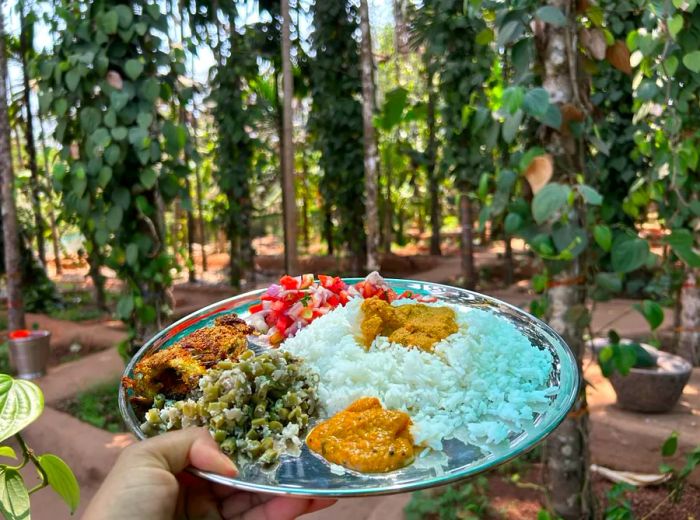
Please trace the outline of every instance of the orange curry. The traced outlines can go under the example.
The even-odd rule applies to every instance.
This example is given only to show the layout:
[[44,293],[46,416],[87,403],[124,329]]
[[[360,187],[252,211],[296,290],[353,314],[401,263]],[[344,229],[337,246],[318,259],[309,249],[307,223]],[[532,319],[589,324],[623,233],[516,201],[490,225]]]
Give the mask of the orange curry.
[[395,410],[385,410],[377,397],[364,397],[357,400],[344,410],[316,426],[309,434],[306,441],[309,448],[331,462],[353,470],[369,473],[378,473],[391,471],[410,464],[414,457],[413,440],[409,430],[412,423],[408,414]]
[[377,335],[385,336],[392,342],[432,352],[435,344],[450,335],[458,331],[458,327],[454,310],[448,307],[438,307],[421,304],[409,304],[398,306],[392,306],[388,303],[377,298],[364,299],[361,307],[363,318],[361,323],[362,339],[364,344],[368,349]]

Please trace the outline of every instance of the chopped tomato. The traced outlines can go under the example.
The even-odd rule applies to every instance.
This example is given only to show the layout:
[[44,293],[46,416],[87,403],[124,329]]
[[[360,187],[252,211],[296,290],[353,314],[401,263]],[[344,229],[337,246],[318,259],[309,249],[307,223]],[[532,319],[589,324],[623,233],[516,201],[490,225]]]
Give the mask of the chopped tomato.
[[301,276],[301,280],[299,288],[302,289],[306,289],[312,286],[312,285],[314,281],[314,275],[312,274],[305,274]]
[[280,279],[279,283],[286,289],[291,290],[300,288],[299,287],[299,281],[296,279],[288,275],[286,275],[281,278]]
[[258,303],[258,304],[251,305],[248,310],[252,314],[259,312],[263,310],[263,305],[262,303]]
[[276,312],[280,312],[286,309],[288,306],[284,301],[280,300],[277,300],[272,302],[271,309]]
[[330,296],[329,296],[326,302],[332,307],[337,307],[340,303],[340,297],[334,294]]
[[318,275],[318,278],[320,283],[322,287],[328,288],[332,285],[333,281],[333,277],[326,275]]
[[300,312],[299,316],[303,319],[308,321],[312,320],[313,316],[314,316],[312,307],[306,307]]

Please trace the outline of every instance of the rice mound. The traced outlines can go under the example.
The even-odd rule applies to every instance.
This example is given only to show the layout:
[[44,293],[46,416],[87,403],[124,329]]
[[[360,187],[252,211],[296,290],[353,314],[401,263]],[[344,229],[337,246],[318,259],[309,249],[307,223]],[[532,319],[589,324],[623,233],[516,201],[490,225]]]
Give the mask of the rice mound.
[[[548,350],[536,348],[514,325],[489,311],[451,306],[455,312],[459,330],[438,343],[433,354],[418,349],[390,343],[386,337],[378,336],[367,352],[358,341],[362,299],[356,297],[344,307],[339,307],[313,322],[283,343],[280,348],[300,357],[319,376],[318,397],[329,417],[363,396],[377,396],[386,408],[402,410],[410,415],[413,421],[412,432],[416,443],[441,452],[443,440],[457,439],[491,453],[504,444],[511,433],[520,433],[533,423],[533,412],[542,411],[549,403],[549,396],[557,390],[547,386],[552,366],[552,357]],[[397,300],[392,305],[416,303],[412,300]]]

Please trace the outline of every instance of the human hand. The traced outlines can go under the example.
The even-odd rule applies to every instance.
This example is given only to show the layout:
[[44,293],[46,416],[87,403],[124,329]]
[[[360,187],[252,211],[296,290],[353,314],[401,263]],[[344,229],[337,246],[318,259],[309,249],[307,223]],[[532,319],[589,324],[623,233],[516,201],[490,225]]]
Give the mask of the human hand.
[[223,453],[207,431],[202,428],[188,428],[183,430],[170,432],[132,445],[124,450],[88,507],[82,520],[129,520],[136,519],[159,520],[187,519],[226,520],[234,519],[249,520],[291,520],[301,515],[325,508],[333,504],[333,500],[291,498],[245,492],[205,481],[183,471],[189,466],[227,476],[234,476],[238,473],[232,461]]

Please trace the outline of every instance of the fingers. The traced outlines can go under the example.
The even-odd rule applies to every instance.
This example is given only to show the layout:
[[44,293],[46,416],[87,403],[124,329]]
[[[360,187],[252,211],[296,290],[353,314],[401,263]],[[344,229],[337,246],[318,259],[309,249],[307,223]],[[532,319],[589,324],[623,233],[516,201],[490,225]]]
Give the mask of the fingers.
[[299,516],[326,508],[334,504],[337,500],[321,499],[310,499],[283,497],[244,492],[240,492],[232,495],[225,500],[221,507],[222,517],[227,520],[237,519],[246,520],[293,520]]
[[219,448],[206,429],[202,428],[187,428],[148,439],[134,445],[125,451],[126,464],[132,467],[155,467],[164,469],[173,474],[181,473],[189,464],[203,471],[209,471],[227,476],[234,476],[238,473],[235,465]]

